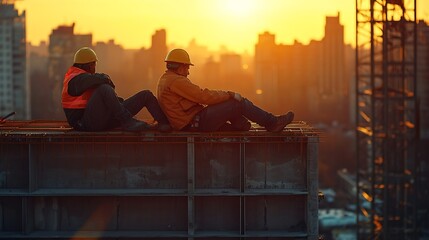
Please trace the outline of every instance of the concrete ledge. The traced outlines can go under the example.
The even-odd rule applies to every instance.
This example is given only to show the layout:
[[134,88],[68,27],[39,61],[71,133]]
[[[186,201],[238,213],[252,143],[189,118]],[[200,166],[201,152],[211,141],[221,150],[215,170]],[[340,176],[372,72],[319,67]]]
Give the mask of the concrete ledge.
[[119,129],[114,129],[109,131],[91,132],[75,131],[69,126],[67,122],[61,121],[52,121],[39,120],[35,121],[10,121],[0,124],[0,139],[4,141],[8,138],[14,137],[14,136],[26,138],[27,137],[41,137],[45,136],[49,137],[60,136],[224,136],[228,137],[235,136],[279,136],[312,137],[319,137],[320,133],[318,130],[313,128],[303,121],[295,121],[287,126],[282,132],[276,133],[272,133],[268,132],[257,124],[253,123],[251,131],[235,132],[193,132],[175,131],[168,133],[163,133],[156,131],[144,131],[136,133],[132,132],[126,132]]

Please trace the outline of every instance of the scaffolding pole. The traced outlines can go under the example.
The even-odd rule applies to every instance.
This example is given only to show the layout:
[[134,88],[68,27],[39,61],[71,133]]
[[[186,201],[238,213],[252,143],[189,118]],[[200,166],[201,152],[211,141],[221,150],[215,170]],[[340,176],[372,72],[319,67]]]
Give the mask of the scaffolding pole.
[[358,239],[416,239],[416,212],[417,192],[415,187],[417,135],[416,126],[417,115],[416,86],[417,25],[416,18],[416,0],[356,0],[356,81],[357,169],[356,180],[357,192],[356,196],[357,206],[357,233]]

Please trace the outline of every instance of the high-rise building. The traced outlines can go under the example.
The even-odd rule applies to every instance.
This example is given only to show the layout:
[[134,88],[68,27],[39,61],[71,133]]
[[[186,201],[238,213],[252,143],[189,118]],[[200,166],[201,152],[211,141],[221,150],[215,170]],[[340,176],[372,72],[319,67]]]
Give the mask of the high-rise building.
[[75,23],[69,26],[63,25],[53,30],[49,37],[49,49],[48,72],[49,79],[51,86],[51,91],[52,93],[51,98],[52,102],[51,107],[46,109],[46,111],[50,111],[52,119],[64,120],[65,116],[61,104],[61,94],[63,83],[64,75],[69,67],[73,64],[73,57],[75,52],[82,47],[92,47],[92,34],[86,34],[82,35],[74,33],[74,29]]
[[350,101],[349,94],[349,87],[351,83],[351,75],[346,73],[346,57],[345,53],[346,47],[344,43],[344,27],[340,22],[340,16],[339,12],[337,16],[327,16],[325,26],[325,35],[321,42],[322,44],[321,69],[320,76],[318,83],[319,94],[321,98],[320,107],[323,116],[325,120],[332,119],[332,116],[335,116],[335,120],[346,125],[350,121],[348,111]]
[[222,69],[222,74],[236,74],[241,72],[242,70],[242,62],[241,57],[239,54],[231,53],[224,53],[226,54],[221,54],[220,58],[220,62],[223,64]]
[[322,47],[323,61],[321,61],[322,68],[321,66],[322,73],[319,84],[320,93],[327,96],[346,96],[348,93],[348,83],[345,79],[345,69],[342,67],[338,67],[344,63],[345,58],[344,27],[340,22],[340,15],[339,12],[337,16],[326,16],[325,35],[322,41]]
[[128,69],[124,69],[123,66],[128,59],[125,59],[124,54],[125,51],[122,46],[118,44],[112,39],[107,42],[96,42],[93,48],[96,53],[99,60],[97,64],[97,72],[104,72],[110,75],[120,72],[126,71]]
[[[48,76],[47,72],[48,60],[48,47],[47,42],[43,41],[38,45],[32,45],[31,43],[27,43],[28,67],[27,69],[30,86],[31,98],[31,119],[35,120],[42,119],[48,119],[51,117],[45,109],[51,104],[51,97],[47,93],[46,89],[49,89],[50,85]],[[39,106],[45,106],[42,108]]]
[[[216,53],[209,51],[207,47],[197,42],[196,39],[191,39],[187,46],[185,48],[188,53],[189,53],[191,60],[195,67],[190,67],[190,77],[192,80],[192,82],[202,87],[207,86],[207,79],[203,68],[197,66],[202,66],[208,61],[212,58],[212,60],[218,61],[219,59],[218,55],[222,53],[222,49]],[[169,48],[170,50],[177,47],[182,48],[181,46],[174,46],[170,45]]]
[[108,74],[111,78],[115,85],[115,89],[118,95],[125,98],[135,94],[139,90],[143,88],[142,83],[145,79],[142,75],[136,74],[133,70],[133,63],[135,54],[138,50],[130,49],[124,49],[121,45],[117,43],[112,39],[105,42],[99,41],[95,44],[93,49],[96,53],[99,60],[97,64],[96,71]]
[[29,86],[26,74],[26,16],[25,11],[19,14],[14,5],[13,2],[4,1],[0,1],[0,116],[3,116],[14,111],[16,112],[14,119],[22,119],[20,120],[30,119]]
[[151,84],[153,87],[155,92],[155,90],[160,76],[164,73],[165,69],[165,65],[164,60],[168,50],[167,48],[166,37],[166,30],[164,29],[160,29],[155,32],[152,36],[151,41],[150,55],[151,59],[150,63],[152,71],[151,70],[152,77],[151,75],[150,80],[152,80]]
[[346,125],[350,123],[349,111],[350,105],[350,84],[353,78],[352,63],[347,56],[348,50],[344,43],[344,28],[340,21],[340,15],[326,17],[325,36],[321,41],[313,41],[307,46],[296,41],[291,45],[275,44],[275,35],[267,32],[259,35],[258,42],[255,47],[255,58],[254,75],[258,96],[257,101],[263,108],[279,114],[287,109],[294,109],[295,113],[303,118],[313,121],[329,123],[335,122]]
[[203,72],[205,77],[204,81],[204,86],[210,89],[220,89],[224,86],[219,86],[218,82],[221,77],[221,63],[217,61],[215,61],[213,57],[209,57],[203,66]]
[[278,64],[278,46],[275,42],[275,35],[268,32],[263,33],[259,35],[257,44],[255,46],[255,73],[255,81],[256,91],[258,95],[258,100],[260,105],[265,109],[271,111],[277,107],[278,101],[278,88],[279,82],[278,71],[279,73]]
[[220,89],[233,91],[238,92],[243,96],[252,100],[256,97],[252,75],[247,72],[246,65],[243,64],[243,59],[241,55],[233,53],[224,53],[220,55],[219,70],[219,75],[214,84],[213,89]]
[[134,63],[135,71],[138,75],[140,80],[144,88],[156,93],[157,84],[159,77],[164,73],[165,69],[165,65],[164,60],[168,50],[166,40],[166,29],[160,29],[155,32],[152,36],[151,46],[148,50],[143,48],[135,54],[135,61]]

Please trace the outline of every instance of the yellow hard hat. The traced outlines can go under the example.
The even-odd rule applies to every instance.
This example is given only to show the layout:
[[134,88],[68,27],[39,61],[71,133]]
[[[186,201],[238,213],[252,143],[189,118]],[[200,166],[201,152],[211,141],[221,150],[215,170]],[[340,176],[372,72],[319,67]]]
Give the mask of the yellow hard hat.
[[74,63],[83,64],[98,61],[98,59],[95,52],[90,48],[88,47],[84,47],[82,48],[81,48],[75,53],[74,58]]
[[172,62],[181,63],[194,66],[192,65],[195,65],[191,63],[189,55],[185,50],[181,49],[172,49],[167,55],[165,59],[165,62]]

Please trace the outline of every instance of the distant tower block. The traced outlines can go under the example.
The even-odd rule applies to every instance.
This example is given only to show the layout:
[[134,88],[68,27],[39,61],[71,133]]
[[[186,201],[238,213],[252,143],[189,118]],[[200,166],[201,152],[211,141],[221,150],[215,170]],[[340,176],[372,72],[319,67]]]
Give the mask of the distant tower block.
[[24,120],[30,118],[29,84],[28,85],[26,74],[26,28],[26,12],[19,13],[15,8],[14,1],[1,0],[0,5],[0,116],[4,116],[14,111],[16,112],[14,119]]

